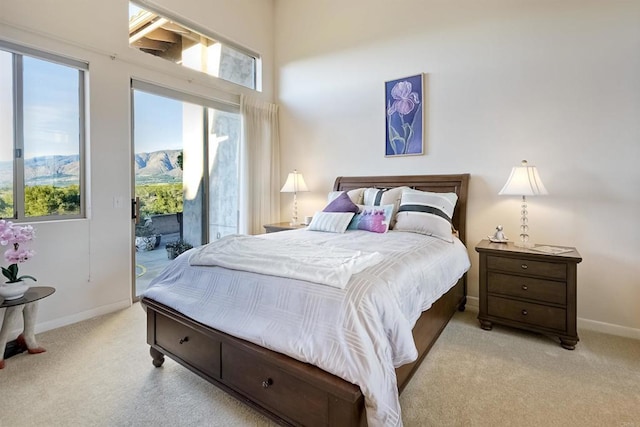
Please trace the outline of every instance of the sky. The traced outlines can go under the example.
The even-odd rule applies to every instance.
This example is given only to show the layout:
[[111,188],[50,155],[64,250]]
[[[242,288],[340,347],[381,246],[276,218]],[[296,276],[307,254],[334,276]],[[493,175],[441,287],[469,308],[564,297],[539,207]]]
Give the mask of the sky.
[[[78,154],[79,117],[78,102],[78,70],[70,67],[30,57],[24,55],[24,157],[28,159],[34,157],[53,155],[71,155]],[[182,102],[135,90],[133,99],[134,123],[134,153],[151,152],[166,149],[182,149],[182,127]],[[12,53],[0,50],[0,161],[9,161],[13,159],[13,100]],[[129,2],[129,17],[135,15],[142,9]]]
[[[24,72],[24,158],[52,155],[69,155],[78,154],[79,117],[78,98],[78,70],[65,66],[30,57],[24,56],[23,66]],[[134,99],[135,125],[135,153],[148,152],[166,149],[178,149],[182,147],[182,102],[138,91],[135,91]],[[12,161],[13,153],[12,61],[10,53],[0,50],[0,161]]]
[[182,102],[135,90],[134,95],[134,141],[136,153],[157,151],[164,149],[183,149],[182,139],[183,137],[182,120],[183,109]]

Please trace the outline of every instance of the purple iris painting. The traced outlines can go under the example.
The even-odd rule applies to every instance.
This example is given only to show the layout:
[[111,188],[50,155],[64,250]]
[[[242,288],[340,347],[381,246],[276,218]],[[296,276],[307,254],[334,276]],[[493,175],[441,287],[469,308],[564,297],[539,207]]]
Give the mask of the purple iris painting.
[[390,81],[385,83],[386,119],[386,145],[385,156],[414,155],[423,154],[423,75],[419,74],[414,76]]

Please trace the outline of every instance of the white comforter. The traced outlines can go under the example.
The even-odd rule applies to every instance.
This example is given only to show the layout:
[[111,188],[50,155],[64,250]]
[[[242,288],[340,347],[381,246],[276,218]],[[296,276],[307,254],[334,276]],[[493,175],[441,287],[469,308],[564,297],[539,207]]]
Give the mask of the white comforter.
[[189,259],[190,265],[203,266],[218,266],[238,270],[308,281],[344,289],[352,275],[382,261],[383,257],[380,253],[363,251],[299,242],[295,245],[275,239],[266,239],[256,236],[231,235],[195,249]]
[[459,240],[449,243],[432,237],[411,233],[391,231],[383,234],[357,230],[341,234],[297,230],[263,235],[264,239],[274,239],[294,245],[300,241],[326,246],[378,252],[385,256],[383,261],[352,276],[346,288],[341,289],[298,280],[214,267],[189,266],[190,251],[177,258],[152,282],[144,296],[173,308],[197,321],[235,336],[317,366],[359,386],[365,398],[369,426],[401,426],[402,421],[394,369],[418,358],[411,330],[420,314],[451,288],[470,266],[467,250]]

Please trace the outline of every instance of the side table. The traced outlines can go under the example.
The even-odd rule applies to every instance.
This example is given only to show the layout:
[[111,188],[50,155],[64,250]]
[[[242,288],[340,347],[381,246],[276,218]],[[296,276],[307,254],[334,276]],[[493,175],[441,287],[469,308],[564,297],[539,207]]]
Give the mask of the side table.
[[478,318],[482,329],[491,330],[494,323],[500,324],[558,337],[563,348],[573,350],[579,340],[577,332],[577,264],[583,260],[577,250],[572,246],[568,252],[557,254],[548,254],[530,249],[517,247],[512,243],[492,243],[488,240],[482,240],[475,248],[479,255],[479,311]]
[[[49,296],[55,292],[55,288],[51,287],[30,287],[21,298],[3,301],[0,308],[6,308],[0,334],[0,369],[4,368],[4,359],[27,350],[32,354],[44,352],[46,350],[38,346],[34,333],[36,316],[37,314],[38,301]],[[8,335],[14,326],[21,312],[23,314],[24,322],[24,332],[15,340],[10,343],[11,350],[6,353]]]

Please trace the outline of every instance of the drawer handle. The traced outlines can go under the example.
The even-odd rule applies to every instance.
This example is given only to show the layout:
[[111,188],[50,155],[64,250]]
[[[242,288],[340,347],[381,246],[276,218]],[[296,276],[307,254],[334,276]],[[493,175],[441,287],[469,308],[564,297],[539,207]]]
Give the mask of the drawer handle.
[[189,341],[189,338],[190,337],[186,336],[178,341],[180,342],[178,343],[182,344]]
[[525,315],[525,317],[528,313],[526,309],[524,309],[521,311],[522,315]]
[[273,380],[270,378],[268,378],[262,382],[262,387],[266,389],[267,388],[269,388],[272,384],[273,386]]
[[521,268],[525,270],[528,269],[528,265],[526,264],[521,264]]
[[529,288],[525,285],[522,285],[522,290],[527,291],[528,289]]

